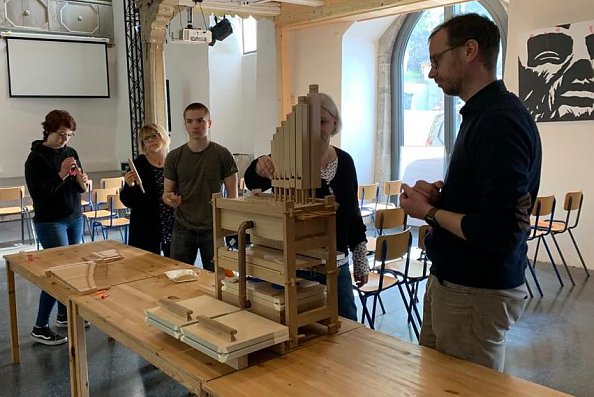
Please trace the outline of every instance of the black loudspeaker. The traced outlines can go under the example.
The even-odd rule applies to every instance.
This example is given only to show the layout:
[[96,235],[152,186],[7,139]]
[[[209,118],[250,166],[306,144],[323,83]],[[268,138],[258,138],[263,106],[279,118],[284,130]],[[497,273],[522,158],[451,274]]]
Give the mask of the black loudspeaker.
[[212,34],[212,40],[208,45],[213,46],[217,40],[222,41],[223,40],[233,33],[232,25],[231,25],[230,21],[225,18],[217,22],[213,27],[209,28]]

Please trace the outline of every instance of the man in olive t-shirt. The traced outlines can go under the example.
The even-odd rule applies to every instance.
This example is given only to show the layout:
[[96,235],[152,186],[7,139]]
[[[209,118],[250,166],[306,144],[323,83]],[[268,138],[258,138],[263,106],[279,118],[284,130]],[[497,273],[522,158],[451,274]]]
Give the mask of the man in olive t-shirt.
[[210,202],[212,194],[221,191],[221,184],[225,185],[227,197],[237,198],[237,167],[231,153],[224,147],[209,140],[208,134],[211,123],[208,107],[200,103],[192,103],[184,110],[184,124],[189,137],[188,142],[170,152],[166,159],[164,171],[164,190],[163,199],[164,203],[175,208],[175,219],[172,237],[171,250],[171,258],[193,265],[199,249],[203,267],[208,270],[214,271],[213,255],[214,256],[212,210]]

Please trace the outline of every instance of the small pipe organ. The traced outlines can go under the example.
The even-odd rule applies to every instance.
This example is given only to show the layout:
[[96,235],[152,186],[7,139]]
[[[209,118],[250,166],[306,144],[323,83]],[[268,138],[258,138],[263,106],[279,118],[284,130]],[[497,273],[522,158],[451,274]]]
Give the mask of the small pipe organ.
[[[317,85],[312,85],[307,96],[299,97],[298,102],[274,135],[271,144],[271,155],[275,168],[272,184],[274,190],[273,194],[255,193],[248,197],[234,198],[223,198],[221,194],[214,194],[212,201],[214,229],[216,288],[217,299],[222,300],[226,269],[239,273],[238,305],[242,308],[252,308],[246,290],[246,274],[284,287],[284,315],[278,320],[289,328],[289,339],[283,347],[293,349],[299,345],[298,329],[309,324],[322,324],[328,334],[336,333],[340,326],[338,319],[335,216],[337,206],[333,195],[317,200],[314,193],[320,185],[320,98]],[[326,299],[319,305],[300,307],[298,300],[298,288],[297,269],[312,269],[313,267],[326,273]],[[239,250],[229,251],[223,244],[224,236],[239,234]],[[253,248],[246,251],[246,234],[250,235]],[[253,311],[258,313],[254,304]]]

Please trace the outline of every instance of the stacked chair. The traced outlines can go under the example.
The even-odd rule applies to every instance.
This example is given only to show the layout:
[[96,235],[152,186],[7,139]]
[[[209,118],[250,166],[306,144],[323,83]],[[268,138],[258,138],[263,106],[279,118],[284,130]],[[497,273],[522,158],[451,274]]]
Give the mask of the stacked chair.
[[128,217],[128,208],[121,202],[119,194],[115,194],[109,194],[107,197],[107,210],[110,213],[107,219],[100,219],[95,221],[96,224],[101,227],[103,238],[108,240],[108,233],[110,229],[115,229],[119,230],[123,243],[128,244],[128,232],[130,221]]

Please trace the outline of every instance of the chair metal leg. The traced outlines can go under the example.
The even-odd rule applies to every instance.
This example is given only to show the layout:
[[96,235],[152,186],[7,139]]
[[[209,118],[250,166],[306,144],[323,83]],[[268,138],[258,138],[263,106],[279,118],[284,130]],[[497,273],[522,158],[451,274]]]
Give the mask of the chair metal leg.
[[526,277],[525,278],[525,284],[529,293],[529,294],[532,299],[534,296],[532,290]]
[[538,291],[541,297],[543,297],[544,296],[538,280],[536,276],[536,275],[535,271],[533,267],[530,263],[528,258],[526,256],[527,266],[531,273],[535,283]]
[[559,245],[555,237],[555,233],[552,233],[551,236],[559,254],[563,264],[569,277],[572,284],[573,285],[575,285],[575,283],[569,268],[566,262]]
[[24,219],[24,213],[21,209],[20,219],[21,217],[21,242],[24,246],[25,239],[24,238],[24,224],[25,226]]
[[[407,301],[406,297],[402,288],[402,284],[397,284],[404,305],[408,315],[407,323],[408,322],[411,324],[413,328],[413,332],[414,332],[418,340],[420,335],[416,324],[412,316],[412,301],[411,301],[407,303]],[[410,292],[408,286],[405,281],[405,287],[409,293],[409,298],[411,297]],[[418,311],[415,313],[418,314]]]
[[571,229],[568,229],[569,234],[580,259],[582,265],[586,273],[587,277],[591,276],[590,275],[590,274],[583,258],[576,241],[571,231]]
[[369,312],[367,308],[367,298],[364,294],[359,291],[358,292],[359,296],[362,307],[362,309],[361,324],[365,324],[365,318],[369,322],[371,329],[373,326]]
[[534,269],[535,267],[537,262],[537,258],[539,250],[540,244],[540,238],[541,237],[537,238],[537,244],[535,250],[534,259],[532,264]]
[[378,299],[380,304],[380,307],[382,311],[382,314],[386,315],[386,312],[383,302],[381,298],[381,295],[378,295]]
[[[538,240],[542,240],[543,244],[544,245],[548,255],[551,262],[551,264],[555,272],[561,287],[564,287],[564,284],[557,267],[555,263],[550,250],[546,241],[543,236]],[[533,262],[536,263],[536,262],[537,261]]]
[[375,329],[374,326],[375,317],[376,313],[376,309],[379,296],[379,292],[375,294],[374,295],[373,304],[372,308],[371,319],[370,327],[371,329]]

